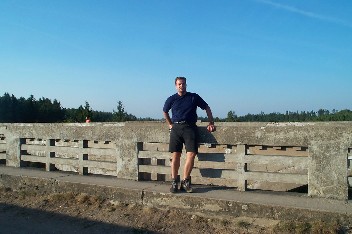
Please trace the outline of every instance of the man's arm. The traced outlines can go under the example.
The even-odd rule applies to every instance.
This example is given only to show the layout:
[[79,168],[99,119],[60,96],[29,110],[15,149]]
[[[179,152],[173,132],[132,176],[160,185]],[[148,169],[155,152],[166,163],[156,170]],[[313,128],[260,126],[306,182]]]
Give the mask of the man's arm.
[[207,127],[207,130],[210,132],[212,132],[216,130],[216,128],[214,124],[214,120],[211,109],[209,106],[205,109],[209,122],[209,123]]
[[172,127],[172,122],[168,112],[164,112],[163,111],[164,117],[166,121],[169,126],[169,129],[173,128]]

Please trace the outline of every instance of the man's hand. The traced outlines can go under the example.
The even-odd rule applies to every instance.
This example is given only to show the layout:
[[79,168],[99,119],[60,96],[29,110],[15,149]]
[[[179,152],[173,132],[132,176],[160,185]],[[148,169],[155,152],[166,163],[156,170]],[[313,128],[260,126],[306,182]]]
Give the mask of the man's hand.
[[213,117],[212,112],[209,106],[206,108],[206,112],[208,117],[209,123],[207,127],[207,129],[209,132],[213,132],[216,131],[216,128],[214,124],[214,120]]
[[215,127],[214,123],[209,123],[208,127],[207,125],[207,129],[209,132],[213,132],[216,131],[216,127]]

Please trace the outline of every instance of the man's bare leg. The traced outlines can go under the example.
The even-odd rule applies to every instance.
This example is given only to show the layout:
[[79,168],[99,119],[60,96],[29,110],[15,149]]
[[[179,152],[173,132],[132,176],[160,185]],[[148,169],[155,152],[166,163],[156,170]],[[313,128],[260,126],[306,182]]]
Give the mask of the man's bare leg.
[[171,193],[174,193],[178,191],[178,173],[180,165],[180,161],[181,153],[177,152],[176,152],[172,153],[171,169],[171,173],[172,179],[170,190]]
[[193,168],[194,166],[194,162],[196,154],[195,152],[187,152],[187,155],[185,164],[184,168],[183,179],[189,179]]
[[172,155],[171,169],[171,173],[172,179],[177,180],[179,168],[180,168],[180,162],[181,152],[173,152]]
[[195,152],[187,152],[186,162],[185,163],[183,177],[184,178],[181,182],[181,184],[180,189],[189,193],[193,192],[193,190],[191,187],[190,175],[192,171],[194,165],[194,161],[196,154]]

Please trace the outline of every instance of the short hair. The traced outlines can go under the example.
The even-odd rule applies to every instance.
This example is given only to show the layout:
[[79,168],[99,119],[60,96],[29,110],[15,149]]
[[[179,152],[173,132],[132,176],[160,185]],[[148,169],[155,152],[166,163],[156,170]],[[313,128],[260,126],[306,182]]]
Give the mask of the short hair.
[[184,77],[176,77],[175,80],[175,85],[178,79],[179,80],[184,80],[185,84],[186,82],[186,78]]

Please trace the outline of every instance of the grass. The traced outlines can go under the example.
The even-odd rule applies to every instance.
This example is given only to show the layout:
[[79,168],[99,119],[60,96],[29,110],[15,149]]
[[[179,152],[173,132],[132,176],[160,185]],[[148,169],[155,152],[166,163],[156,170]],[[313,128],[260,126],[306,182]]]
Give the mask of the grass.
[[249,222],[243,221],[238,221],[237,224],[238,227],[248,229],[249,228],[251,224]]
[[222,219],[221,222],[222,225],[226,227],[226,226],[230,225],[230,221],[226,219]]
[[336,221],[331,221],[327,222],[321,221],[309,222],[287,221],[282,221],[273,229],[274,233],[300,234],[305,234],[309,233],[314,234],[332,234],[343,233],[343,227]]
[[76,194],[72,193],[57,193],[49,195],[49,200],[51,200],[53,202],[61,202],[63,201],[67,203],[71,203],[71,204],[75,202],[79,204],[83,204],[99,206],[103,201],[103,199],[97,196],[91,196],[85,193]]

